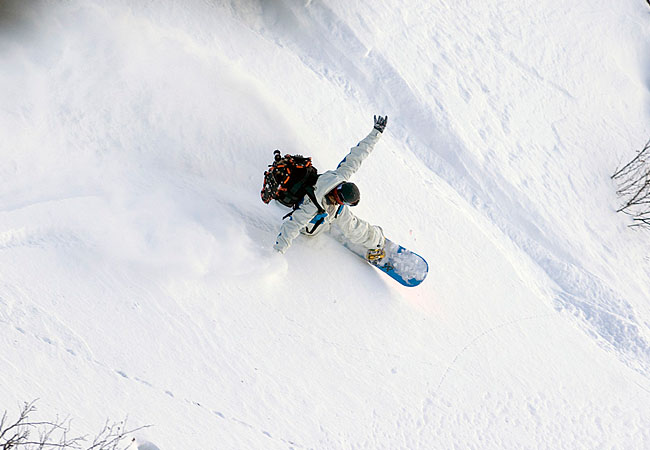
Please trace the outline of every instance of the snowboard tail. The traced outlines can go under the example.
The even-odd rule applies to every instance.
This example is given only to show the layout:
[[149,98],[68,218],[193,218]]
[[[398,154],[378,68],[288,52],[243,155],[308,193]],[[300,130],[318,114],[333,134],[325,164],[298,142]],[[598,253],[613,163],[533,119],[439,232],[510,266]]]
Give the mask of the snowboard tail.
[[362,247],[348,242],[344,242],[344,246],[401,284],[408,287],[415,287],[422,283],[428,274],[428,264],[424,258],[400,245],[386,239],[385,248],[386,256],[380,260],[371,262],[366,260],[366,249]]

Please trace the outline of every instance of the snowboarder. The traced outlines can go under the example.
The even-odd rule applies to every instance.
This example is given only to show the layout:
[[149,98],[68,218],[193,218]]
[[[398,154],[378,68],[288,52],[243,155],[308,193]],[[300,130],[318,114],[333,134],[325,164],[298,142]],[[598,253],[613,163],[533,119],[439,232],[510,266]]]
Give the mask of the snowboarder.
[[382,229],[356,217],[350,210],[350,206],[356,206],[360,200],[360,192],[357,186],[348,180],[358,170],[362,162],[371,152],[384,131],[388,117],[375,116],[373,131],[348,153],[335,170],[328,171],[320,175],[315,185],[315,193],[316,205],[307,195],[299,206],[282,225],[274,247],[279,253],[284,253],[299,234],[315,236],[336,227],[339,234],[350,243],[360,245],[367,249],[366,258],[370,261],[377,261],[385,256],[384,249],[385,239]]

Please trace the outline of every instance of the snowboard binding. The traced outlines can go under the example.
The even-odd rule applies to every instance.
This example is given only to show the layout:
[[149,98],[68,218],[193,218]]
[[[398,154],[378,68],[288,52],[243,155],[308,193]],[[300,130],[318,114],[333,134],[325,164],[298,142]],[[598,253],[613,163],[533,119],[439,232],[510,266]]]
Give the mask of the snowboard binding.
[[379,248],[375,249],[368,249],[367,253],[366,254],[366,260],[368,261],[372,264],[377,265],[381,260],[385,258],[386,254],[384,250],[385,249]]

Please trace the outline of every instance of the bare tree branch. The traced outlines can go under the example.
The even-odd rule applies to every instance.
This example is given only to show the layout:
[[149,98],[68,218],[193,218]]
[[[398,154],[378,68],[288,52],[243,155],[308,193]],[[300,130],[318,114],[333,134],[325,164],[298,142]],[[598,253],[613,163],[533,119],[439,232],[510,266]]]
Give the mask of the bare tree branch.
[[650,139],[641,151],[629,162],[610,177],[618,183],[617,195],[622,199],[622,205],[617,211],[630,215],[633,219],[632,227],[646,227],[650,229]]
[[613,179],[617,178],[622,175],[623,175],[632,167],[636,166],[640,163],[645,163],[645,158],[649,155],[646,153],[650,147],[650,139],[646,144],[643,150],[640,151],[635,158],[634,158],[628,163],[620,169],[615,172],[611,177]]
[[[0,419],[0,450],[37,450],[60,449],[111,450],[127,450],[135,440],[135,438],[129,439],[134,433],[149,426],[149,425],[131,429],[127,428],[126,424],[127,420],[115,423],[107,422],[88,447],[81,446],[87,440],[85,436],[74,437],[70,438],[68,435],[70,431],[70,419],[50,421],[29,421],[29,416],[36,411],[35,401],[24,404],[18,418],[13,422],[9,422],[6,410]],[[38,439],[31,439],[32,432],[38,433]]]

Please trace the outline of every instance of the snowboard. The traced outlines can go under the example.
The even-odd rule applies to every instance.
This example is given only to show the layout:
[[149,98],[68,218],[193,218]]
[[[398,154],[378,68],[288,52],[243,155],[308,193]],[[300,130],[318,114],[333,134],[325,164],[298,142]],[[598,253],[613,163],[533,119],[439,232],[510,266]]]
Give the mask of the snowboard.
[[409,287],[414,287],[419,285],[426,278],[428,271],[428,264],[424,258],[398,244],[386,239],[385,248],[386,256],[379,261],[370,262],[366,260],[366,249],[362,247],[348,242],[344,242],[344,246],[367,262],[388,275],[402,285]]

